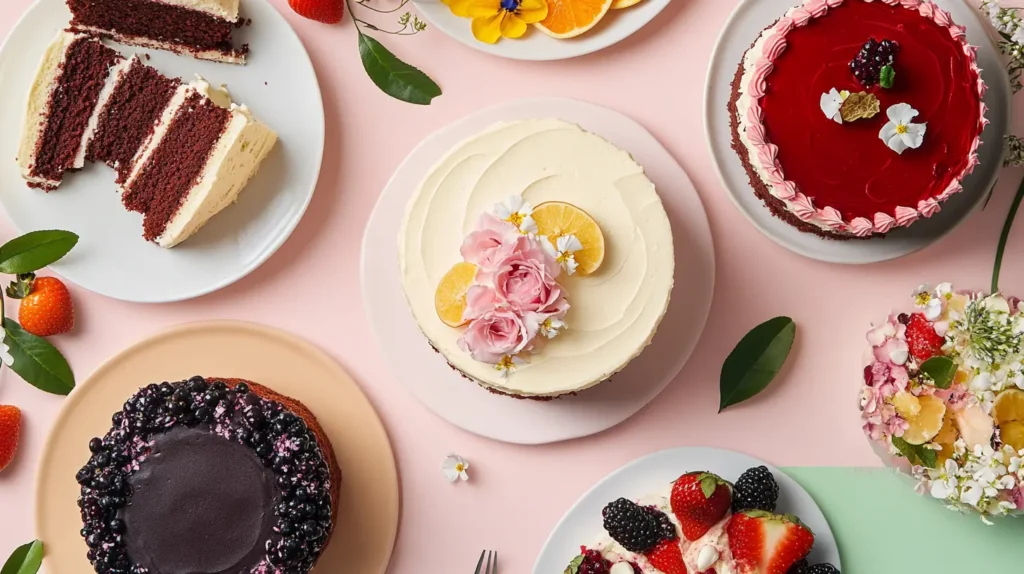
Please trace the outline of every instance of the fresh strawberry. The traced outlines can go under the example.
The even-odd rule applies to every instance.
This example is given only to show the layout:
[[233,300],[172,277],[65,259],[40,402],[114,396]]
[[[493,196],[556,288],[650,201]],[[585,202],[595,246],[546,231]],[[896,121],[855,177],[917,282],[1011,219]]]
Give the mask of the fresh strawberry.
[[909,319],[906,330],[906,337],[911,354],[920,364],[932,357],[941,353],[941,349],[945,340],[937,334],[932,324],[920,313],[914,313]]
[[688,574],[683,558],[681,548],[678,539],[661,541],[654,549],[647,552],[645,555],[653,566],[665,574]]
[[681,525],[684,537],[691,541],[697,540],[724,517],[731,505],[731,489],[728,483],[714,474],[705,472],[693,472],[681,476],[673,485],[670,501],[672,511]]
[[14,457],[18,444],[20,431],[21,415],[20,411],[17,407],[6,405],[0,405],[0,471],[2,471],[10,464]]
[[795,517],[788,515],[778,515],[758,510],[750,510],[735,514],[730,519],[726,528],[730,550],[741,571],[749,571],[758,574],[786,574],[794,564],[808,555],[814,542],[814,534]]
[[288,0],[289,6],[298,14],[306,18],[320,22],[330,24],[335,24],[341,22],[344,12],[344,0]]
[[51,277],[35,277],[31,273],[21,276],[6,290],[9,296],[22,299],[19,311],[19,321],[24,329],[30,333],[42,337],[66,333],[74,327],[74,310],[70,292],[61,280]]

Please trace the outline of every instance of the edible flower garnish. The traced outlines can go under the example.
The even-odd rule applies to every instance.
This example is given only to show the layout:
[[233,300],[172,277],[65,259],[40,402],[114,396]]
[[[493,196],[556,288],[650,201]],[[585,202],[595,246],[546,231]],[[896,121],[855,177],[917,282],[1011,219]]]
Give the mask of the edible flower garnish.
[[583,249],[581,241],[574,235],[570,234],[557,237],[552,246],[551,238],[542,242],[542,246],[546,252],[560,264],[567,274],[571,275],[576,272],[578,265],[575,259],[574,253]]
[[840,124],[844,123],[840,111],[845,101],[850,94],[848,91],[839,91],[834,87],[827,93],[822,93],[820,100],[820,106],[822,111],[828,119],[832,120]]
[[469,480],[468,470],[469,466],[469,462],[457,454],[451,453],[445,459],[442,465],[442,470],[446,479],[450,482],[455,482],[459,480],[465,481]]
[[494,214],[502,220],[510,223],[517,228],[521,235],[528,235],[537,232],[537,227],[535,222],[532,217],[533,207],[520,196],[514,195],[509,197],[503,202],[494,205]]
[[529,24],[534,24],[542,21],[548,16],[548,4],[546,0],[441,0],[456,16],[472,19],[471,29],[475,38],[483,43],[494,44],[503,37],[513,39],[521,38],[526,32]]
[[907,148],[916,149],[922,145],[926,129],[926,123],[916,124],[911,121],[920,113],[906,103],[899,103],[891,106],[887,109],[886,113],[890,121],[884,125],[879,134],[880,139],[892,150],[900,154]]
[[10,346],[4,342],[6,335],[6,331],[0,331],[0,360],[2,364],[8,367],[13,367],[14,359],[10,352]]

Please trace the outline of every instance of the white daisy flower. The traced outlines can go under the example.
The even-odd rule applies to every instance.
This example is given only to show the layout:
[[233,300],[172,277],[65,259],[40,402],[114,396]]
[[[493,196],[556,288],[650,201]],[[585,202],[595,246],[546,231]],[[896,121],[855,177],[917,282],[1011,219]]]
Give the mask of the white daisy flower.
[[442,465],[442,470],[446,479],[450,482],[456,482],[457,480],[468,481],[469,477],[468,473],[469,463],[459,455],[451,453],[445,459]]
[[849,97],[850,93],[845,90],[841,92],[834,87],[827,93],[823,93],[820,98],[820,107],[825,116],[829,119],[841,124],[844,122],[840,111],[845,100]]
[[494,205],[494,212],[497,217],[512,224],[524,235],[532,234],[537,232],[537,227],[532,215],[533,207],[520,196],[516,195],[511,195],[503,202]]
[[569,234],[557,237],[553,243],[550,238],[546,238],[541,243],[542,247],[549,256],[556,260],[569,275],[574,274],[578,267],[574,254],[584,248],[579,239],[574,234]]
[[883,126],[879,133],[879,137],[891,149],[900,154],[907,149],[916,149],[922,145],[926,129],[927,123],[916,124],[910,122],[920,113],[906,103],[899,103],[891,106],[887,109],[886,113],[890,121]]
[[566,323],[559,319],[549,318],[539,325],[539,333],[545,336],[546,338],[551,339],[557,336],[561,330],[567,327]]
[[494,368],[499,371],[499,373],[502,378],[506,378],[516,371],[518,366],[523,364],[526,362],[517,356],[511,355],[503,356],[498,363],[494,365]]

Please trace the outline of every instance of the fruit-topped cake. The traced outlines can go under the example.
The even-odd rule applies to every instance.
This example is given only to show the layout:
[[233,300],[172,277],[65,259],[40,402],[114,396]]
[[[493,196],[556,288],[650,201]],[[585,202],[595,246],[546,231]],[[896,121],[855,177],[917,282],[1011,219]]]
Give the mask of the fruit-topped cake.
[[840,574],[832,564],[809,564],[807,559],[815,540],[813,533],[795,516],[776,513],[779,487],[771,471],[765,465],[745,470],[734,485],[709,472],[689,472],[675,480],[667,492],[650,495],[637,501],[621,498],[608,504],[602,512],[605,533],[595,544],[582,546],[580,555],[571,561],[564,574]]
[[667,308],[674,280],[674,247],[669,220],[651,181],[629,154],[597,136],[562,120],[548,119],[500,124],[458,145],[427,175],[409,202],[399,239],[400,264],[404,291],[415,319],[432,347],[460,374],[494,392],[524,398],[546,399],[574,393],[599,384],[621,370],[649,344]]
[[112,418],[112,427],[104,437],[89,441],[90,458],[75,477],[81,486],[80,506],[88,558],[98,574],[305,574],[313,567],[331,537],[338,506],[341,475],[329,440],[312,413],[300,403],[258,384],[237,379],[208,379],[193,377],[183,382],[152,384],[136,392]]
[[913,308],[892,315],[867,333],[868,350],[860,401],[864,431],[882,460],[907,472],[919,481],[918,491],[943,501],[950,508],[977,512],[985,516],[1019,514],[1024,508],[1024,355],[1024,305],[1017,298],[955,290],[945,282],[934,288],[922,285],[913,295]]
[[734,145],[755,193],[777,217],[804,232],[835,239],[870,238],[936,214],[947,199],[962,190],[962,181],[979,163],[977,151],[985,124],[984,85],[976,59],[975,48],[967,43],[965,29],[929,0],[805,0],[763,31],[743,57],[733,81],[729,107]]

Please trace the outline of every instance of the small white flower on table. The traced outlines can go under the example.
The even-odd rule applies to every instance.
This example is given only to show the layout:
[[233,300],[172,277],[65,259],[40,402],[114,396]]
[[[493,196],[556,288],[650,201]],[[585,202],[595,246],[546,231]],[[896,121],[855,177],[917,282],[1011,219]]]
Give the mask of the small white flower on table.
[[891,149],[900,154],[907,148],[916,149],[922,145],[926,129],[926,123],[916,124],[910,122],[920,113],[905,102],[890,106],[886,112],[890,121],[883,126],[879,134],[880,139]]
[[578,267],[574,254],[584,248],[581,242],[574,234],[568,234],[556,238],[553,243],[550,239],[541,242],[541,246],[549,256],[556,260],[569,275],[574,274]]
[[494,212],[497,217],[512,224],[524,235],[532,234],[537,232],[537,225],[532,217],[533,207],[520,196],[516,195],[511,195],[503,202],[494,205]]
[[447,456],[442,465],[442,470],[446,479],[450,482],[455,482],[458,480],[467,481],[469,477],[468,473],[469,463],[459,455],[452,453]]
[[0,361],[9,368],[13,366],[14,359],[10,352],[10,348],[4,341],[6,335],[6,331],[0,331]]
[[843,123],[841,112],[842,105],[849,96],[849,92],[845,90],[841,92],[834,87],[827,93],[822,93],[820,100],[820,107],[825,116],[839,124]]

